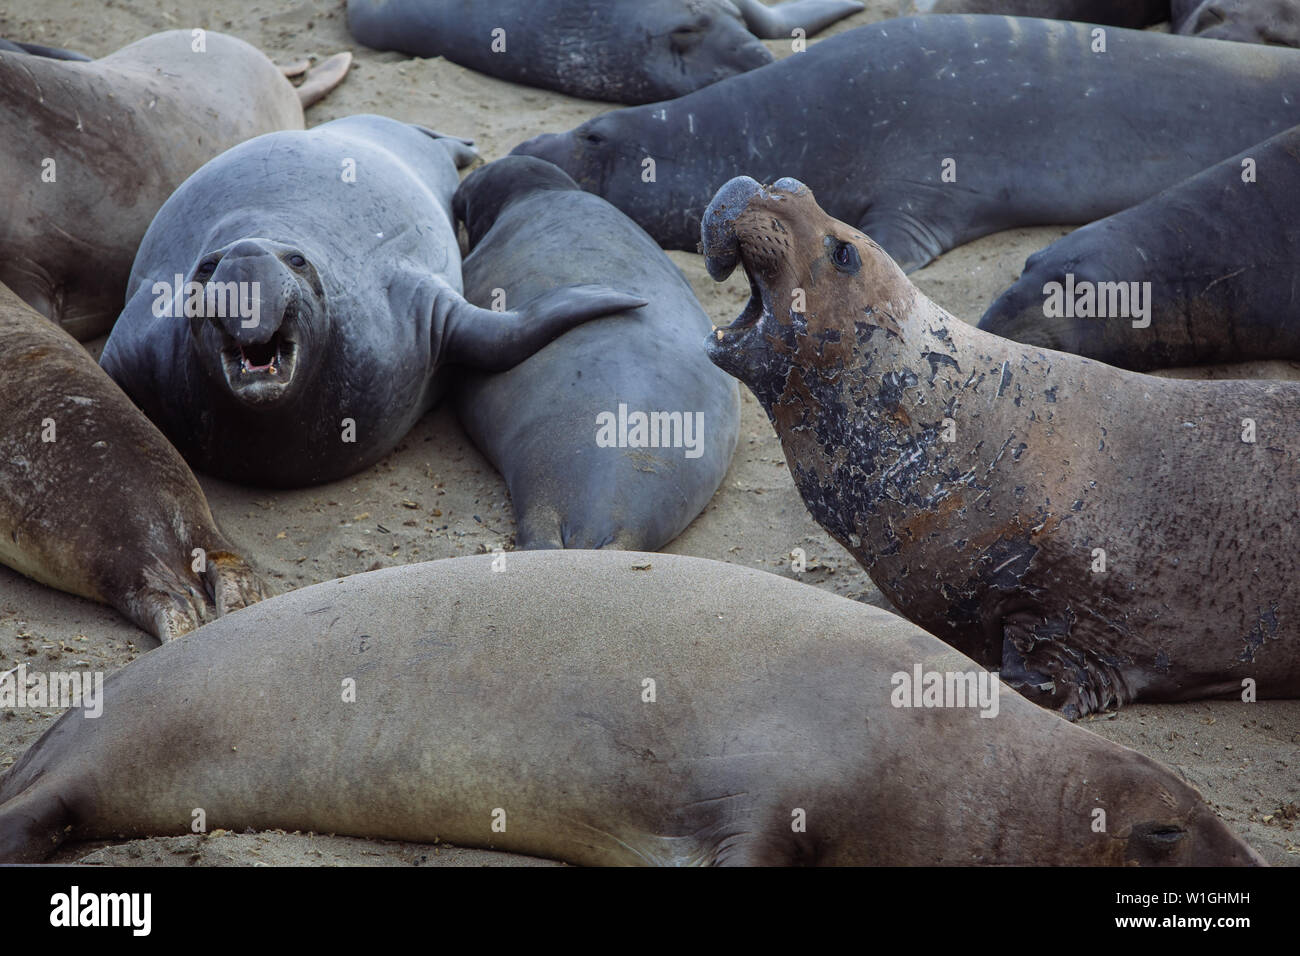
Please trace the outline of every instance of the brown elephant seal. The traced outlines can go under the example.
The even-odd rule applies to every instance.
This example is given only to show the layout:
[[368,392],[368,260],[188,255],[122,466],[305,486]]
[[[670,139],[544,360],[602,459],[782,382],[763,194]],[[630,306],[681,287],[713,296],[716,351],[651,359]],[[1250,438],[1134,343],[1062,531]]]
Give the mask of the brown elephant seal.
[[0,285],[0,562],[42,583],[111,606],[161,641],[180,636],[212,618],[261,599],[269,592],[217,528],[199,484],[177,452],[75,340],[24,304],[13,292]]
[[1171,701],[1250,692],[1264,698],[1300,695],[1300,592],[1292,527],[1300,478],[1300,383],[1164,380],[999,338],[958,321],[919,292],[872,239],[823,213],[804,184],[784,178],[768,189],[743,176],[723,185],[702,221],[707,267],[716,279],[743,263],[754,295],[737,321],[709,340],[712,360],[751,387],[776,427],[799,492],[815,519],[860,561],[885,596],[911,620],[991,668],[1024,693],[1073,717],[1136,700]]
[[133,257],[154,214],[177,186],[208,159],[249,138],[274,130],[303,128],[303,108],[342,79],[351,55],[334,56],[311,73],[297,91],[270,59],[242,40],[215,32],[176,30],[149,36],[104,58],[88,62],[69,61],[21,52],[0,51],[0,128],[24,132],[0,138],[0,168],[6,170],[4,193],[5,216],[0,217],[0,280],[35,308],[82,340],[107,332],[121,308]]
[[[189,832],[199,815],[208,829],[282,828],[494,848],[588,864],[1246,864],[1263,862],[1171,770],[1031,705],[966,658],[895,615],[763,572],[697,558],[632,552],[546,551],[450,559],[357,575],[290,592],[139,658],[105,681],[100,718],[70,710],[0,780],[0,861],[41,860],[60,840]],[[988,691],[991,708],[906,706],[899,689],[916,674],[965,675]]]

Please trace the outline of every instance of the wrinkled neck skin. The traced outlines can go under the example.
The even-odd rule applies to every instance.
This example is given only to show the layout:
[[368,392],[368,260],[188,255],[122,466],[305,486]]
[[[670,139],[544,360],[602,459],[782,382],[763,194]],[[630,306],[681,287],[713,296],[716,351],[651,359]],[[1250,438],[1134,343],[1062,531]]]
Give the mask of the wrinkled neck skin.
[[[912,620],[990,668],[1006,668],[1004,629],[1018,621],[1055,620],[1053,589],[1067,602],[1097,592],[1080,549],[1088,544],[1089,517],[1072,513],[1089,494],[1089,451],[1053,423],[1057,387],[1075,379],[1059,373],[1049,379],[1053,364],[1070,358],[1027,348],[979,331],[951,317],[904,280],[900,272],[889,293],[877,291],[852,330],[788,312],[768,327],[768,348],[747,355],[745,375],[778,431],[795,483],[814,518],[861,562],[883,594]],[[1064,670],[1084,704],[1054,699],[1064,710],[1093,711],[1134,696],[1118,668],[1083,626],[1052,635],[1029,634],[1029,643],[1039,640],[1032,663],[1013,655],[1010,663],[1032,669],[1033,675],[1011,675],[1035,684],[1047,669]],[[1104,402],[1121,371],[1090,363],[1086,388]],[[1052,546],[1051,536],[1068,516],[1074,530]],[[1114,604],[1104,593],[1093,600]]]

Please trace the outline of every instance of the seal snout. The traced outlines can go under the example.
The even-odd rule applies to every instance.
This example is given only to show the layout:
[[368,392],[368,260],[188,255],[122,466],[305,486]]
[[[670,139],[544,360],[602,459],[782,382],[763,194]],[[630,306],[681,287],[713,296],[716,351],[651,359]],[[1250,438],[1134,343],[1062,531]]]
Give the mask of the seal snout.
[[206,351],[216,350],[221,373],[232,393],[246,402],[260,404],[281,397],[297,372],[301,333],[309,303],[298,273],[307,273],[311,267],[303,254],[290,246],[259,239],[243,239],[201,258],[192,279],[204,287],[203,323],[192,326],[197,340],[207,341]]
[[745,211],[752,199],[763,191],[762,186],[751,177],[741,176],[732,179],[720,188],[704,213],[701,225],[701,243],[709,275],[716,281],[723,281],[730,275],[739,261],[739,241],[735,227],[736,219]]

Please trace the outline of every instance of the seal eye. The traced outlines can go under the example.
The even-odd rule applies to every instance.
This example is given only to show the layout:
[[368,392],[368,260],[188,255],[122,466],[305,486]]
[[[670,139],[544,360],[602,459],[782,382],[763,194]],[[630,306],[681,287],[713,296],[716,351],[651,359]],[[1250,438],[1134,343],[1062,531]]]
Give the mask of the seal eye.
[[592,132],[587,132],[583,134],[583,138],[587,143],[598,146],[604,142],[604,138],[599,134]]
[[306,260],[301,254],[293,254],[288,259],[289,263],[295,268],[302,269],[306,264]]
[[852,243],[835,239],[834,237],[828,236],[825,243],[833,263],[837,270],[850,275],[857,273],[861,267],[861,261],[858,251]]
[[199,281],[206,281],[214,272],[218,263],[218,259],[211,259],[205,261],[198,266],[195,273],[195,279]]
[[681,27],[673,31],[670,35],[670,43],[673,49],[678,52],[684,52],[697,45],[701,40],[705,29],[707,29],[707,24]]

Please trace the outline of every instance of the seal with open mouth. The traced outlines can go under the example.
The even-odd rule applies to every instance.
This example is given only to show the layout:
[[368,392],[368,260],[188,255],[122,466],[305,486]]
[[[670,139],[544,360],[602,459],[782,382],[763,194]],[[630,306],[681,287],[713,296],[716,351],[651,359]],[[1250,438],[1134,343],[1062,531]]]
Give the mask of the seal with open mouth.
[[1300,476],[1300,383],[1165,380],[998,338],[964,324],[923,296],[873,240],[822,212],[805,184],[785,178],[766,188],[742,176],[720,188],[701,224],[707,267],[717,280],[742,265],[754,294],[735,324],[715,332],[707,347],[714,362],[749,386],[768,412],[801,495],[814,518],[861,562],[884,595],[910,619],[984,664],[1027,695],[1072,717],[1138,700],[1161,701],[1244,694],[1283,698],[1300,694],[1300,595],[1292,528]]
[[332,480],[364,468],[391,450],[445,389],[444,365],[465,365],[492,370],[510,368],[571,327],[596,316],[644,305],[646,300],[593,285],[554,289],[509,313],[477,308],[463,299],[460,255],[449,207],[461,167],[476,156],[468,143],[376,115],[339,119],[305,132],[281,132],[256,138],[213,159],[182,185],[158,213],[137,254],[125,308],[107,343],[100,363],[197,468],[216,476],[254,485],[292,487]]
[[[201,806],[209,828],[301,830],[496,848],[587,864],[732,865],[1259,865],[1263,861],[1174,771],[1026,702],[964,656],[893,614],[758,570],[677,555],[569,550],[512,553],[499,574],[491,554],[402,566],[315,585],[275,598],[134,661],[106,681],[100,717],[68,711],[0,779],[0,863],[41,860],[63,840],[188,833]],[[982,700],[945,698],[947,706],[901,706],[900,679],[919,673],[982,683]]]

